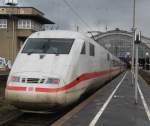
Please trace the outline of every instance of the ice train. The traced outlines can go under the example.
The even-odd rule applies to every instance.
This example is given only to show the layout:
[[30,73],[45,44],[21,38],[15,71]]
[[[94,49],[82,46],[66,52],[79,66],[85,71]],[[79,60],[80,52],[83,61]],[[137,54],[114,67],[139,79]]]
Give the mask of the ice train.
[[80,33],[69,31],[53,30],[55,31],[43,31],[34,33],[27,39],[19,52],[9,75],[5,92],[5,98],[13,105],[21,109],[35,111],[54,111],[67,106],[79,100],[82,95],[94,89],[98,88],[107,81],[111,79],[115,76],[120,73],[124,70],[124,63],[114,56],[92,39]]

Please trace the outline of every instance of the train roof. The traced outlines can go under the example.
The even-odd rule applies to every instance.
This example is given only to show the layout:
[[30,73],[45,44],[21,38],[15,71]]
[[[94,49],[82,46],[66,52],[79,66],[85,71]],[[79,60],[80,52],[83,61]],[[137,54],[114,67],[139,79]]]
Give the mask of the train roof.
[[77,32],[73,31],[59,30],[46,30],[48,31],[43,31],[37,32],[32,34],[29,38],[63,38],[78,39],[85,39],[89,38],[90,39],[89,37],[82,33]]

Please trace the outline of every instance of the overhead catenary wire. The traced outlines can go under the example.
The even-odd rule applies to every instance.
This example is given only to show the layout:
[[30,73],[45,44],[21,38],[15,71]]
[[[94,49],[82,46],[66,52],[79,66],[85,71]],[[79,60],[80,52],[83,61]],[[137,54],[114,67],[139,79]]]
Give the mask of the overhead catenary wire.
[[78,13],[67,0],[63,0],[63,1],[70,9],[80,20],[87,28],[88,26],[88,30],[89,28],[92,32],[92,29],[89,25]]

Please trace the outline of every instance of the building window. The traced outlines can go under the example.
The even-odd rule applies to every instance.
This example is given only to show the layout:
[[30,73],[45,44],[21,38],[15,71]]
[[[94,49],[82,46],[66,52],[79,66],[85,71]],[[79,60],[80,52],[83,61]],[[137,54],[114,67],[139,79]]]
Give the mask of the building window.
[[31,29],[32,28],[31,25],[31,20],[27,19],[19,19],[18,22],[18,29]]
[[35,21],[32,21],[32,26],[31,26],[33,30],[38,31],[42,31],[44,29],[42,25],[42,24],[39,23]]
[[0,26],[1,30],[3,27],[4,29],[7,28],[7,19],[0,19]]
[[95,48],[93,44],[90,44],[90,56],[94,56],[95,54]]
[[40,31],[43,30],[43,25],[35,21],[28,19],[19,19],[18,22],[18,29],[32,29],[36,31]]

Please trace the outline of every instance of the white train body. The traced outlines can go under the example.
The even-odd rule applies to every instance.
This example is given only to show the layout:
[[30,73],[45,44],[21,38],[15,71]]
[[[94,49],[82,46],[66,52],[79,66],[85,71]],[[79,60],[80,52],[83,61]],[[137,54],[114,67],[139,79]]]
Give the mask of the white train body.
[[22,109],[32,110],[36,111],[55,110],[69,105],[78,100],[83,94],[99,87],[105,82],[109,80],[118,74],[122,71],[122,64],[120,60],[113,56],[106,50],[94,41],[91,39],[79,33],[68,31],[43,31],[32,34],[26,41],[19,53],[15,61],[9,76],[7,83],[5,94],[5,98],[12,104]]

